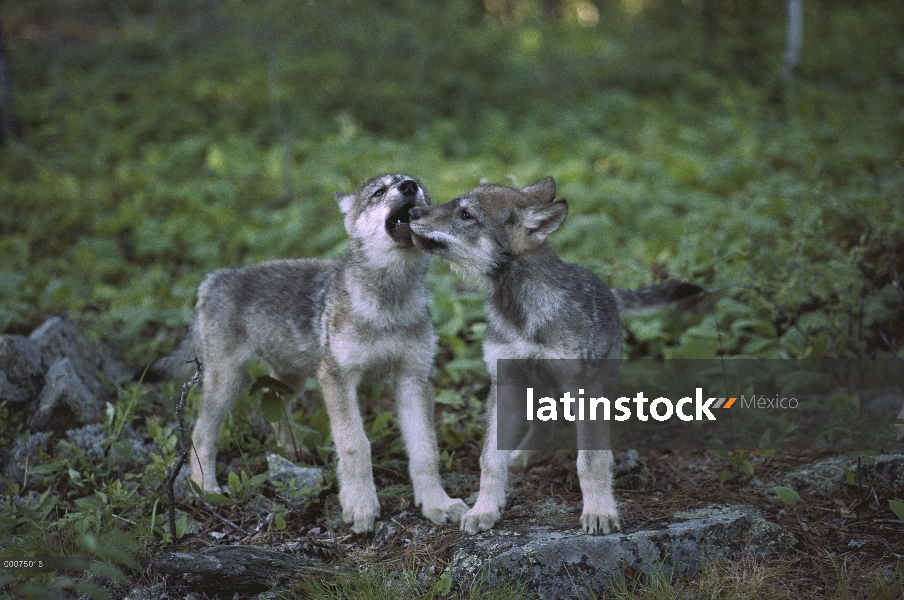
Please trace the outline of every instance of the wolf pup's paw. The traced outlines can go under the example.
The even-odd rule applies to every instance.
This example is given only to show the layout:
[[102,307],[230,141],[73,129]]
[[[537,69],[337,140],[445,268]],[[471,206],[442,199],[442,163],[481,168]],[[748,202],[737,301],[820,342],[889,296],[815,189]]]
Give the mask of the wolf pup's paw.
[[581,516],[582,527],[584,532],[594,535],[605,535],[620,530],[620,524],[617,512],[613,511],[612,512],[599,514],[584,512]]
[[459,499],[454,499],[446,495],[441,501],[429,505],[425,502],[422,508],[423,516],[435,524],[442,524],[448,522],[452,523],[460,521],[469,508],[465,502]]
[[476,506],[462,516],[460,529],[466,534],[473,535],[491,529],[500,519],[501,513],[498,508],[492,508],[489,510],[481,510]]
[[375,521],[380,515],[380,507],[375,488],[371,486],[369,490],[365,487],[350,488],[346,486],[340,492],[340,503],[343,509],[343,521],[351,526],[352,531],[359,534],[373,531]]

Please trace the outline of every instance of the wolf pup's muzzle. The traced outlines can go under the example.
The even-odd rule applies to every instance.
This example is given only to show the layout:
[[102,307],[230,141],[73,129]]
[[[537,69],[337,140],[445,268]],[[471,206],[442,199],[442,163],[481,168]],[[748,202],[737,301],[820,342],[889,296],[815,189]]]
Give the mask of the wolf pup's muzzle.
[[[447,249],[447,243],[427,237],[412,230],[412,238],[414,245],[423,251],[429,253],[435,253]],[[409,222],[417,221],[425,214],[429,207],[414,207],[409,212]]]
[[419,188],[417,183],[413,180],[408,179],[401,182],[397,187],[398,191],[402,194],[403,204],[397,209],[392,212],[386,220],[385,227],[388,234],[396,243],[405,246],[412,246],[410,222],[410,211],[416,207],[415,202]]

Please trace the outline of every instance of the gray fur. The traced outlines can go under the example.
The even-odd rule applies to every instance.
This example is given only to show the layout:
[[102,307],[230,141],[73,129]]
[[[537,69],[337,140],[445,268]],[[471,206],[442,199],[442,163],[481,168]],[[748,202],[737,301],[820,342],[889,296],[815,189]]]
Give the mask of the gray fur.
[[616,298],[620,314],[641,314],[653,311],[666,304],[683,300],[697,295],[705,291],[702,287],[692,283],[676,281],[666,281],[659,284],[647,286],[638,290],[616,289],[612,290]]
[[[193,367],[183,364],[197,355],[203,364],[203,396],[192,440],[195,450],[191,459],[191,477],[205,491],[219,491],[215,478],[215,456],[222,423],[244,386],[244,363],[255,354],[270,366],[274,377],[298,390],[306,377],[317,376],[320,382],[339,459],[338,470],[343,517],[355,532],[371,531],[380,509],[373,480],[369,445],[362,425],[356,390],[363,377],[395,375],[399,423],[407,446],[416,504],[422,505],[424,515],[436,523],[458,520],[468,506],[445,495],[438,471],[438,452],[433,421],[433,392],[429,379],[436,341],[427,307],[427,291],[423,280],[430,259],[412,245],[407,212],[415,206],[426,207],[431,201],[414,179],[407,176],[390,174],[370,179],[356,194],[336,194],[350,238],[350,253],[341,260],[300,259],[270,261],[256,265],[213,272],[199,286],[198,299],[188,336],[172,354],[153,363],[149,375],[187,378]],[[292,448],[292,434],[287,422],[273,424],[283,447]],[[293,412],[294,398],[286,400],[287,415]]]

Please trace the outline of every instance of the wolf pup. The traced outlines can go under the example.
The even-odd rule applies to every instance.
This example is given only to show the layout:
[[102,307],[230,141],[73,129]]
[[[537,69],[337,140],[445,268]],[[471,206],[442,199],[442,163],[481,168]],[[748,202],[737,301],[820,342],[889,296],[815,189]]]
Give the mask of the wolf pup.
[[[506,502],[505,493],[510,451],[497,450],[497,359],[605,359],[620,358],[622,334],[619,318],[621,304],[634,308],[695,293],[701,289],[691,284],[655,286],[645,293],[625,291],[618,296],[588,269],[560,260],[545,241],[565,220],[568,210],[565,200],[555,201],[555,181],[550,177],[520,189],[498,185],[482,185],[444,205],[416,207],[409,212],[415,246],[450,261],[452,268],[483,283],[487,290],[487,327],[484,343],[484,358],[491,377],[491,388],[487,402],[488,420],[485,442],[481,457],[480,489],[476,503],[461,519],[461,529],[470,535],[494,527]],[[612,453],[608,450],[578,450],[577,469],[584,502],[581,520],[585,533],[606,534],[621,528],[612,489]]]
[[[398,419],[407,450],[416,505],[421,505],[424,516],[434,523],[458,521],[469,507],[461,500],[450,498],[443,489],[438,467],[438,449],[433,421],[433,391],[429,378],[436,342],[428,309],[424,279],[430,258],[413,246],[409,221],[410,210],[430,205],[430,199],[415,179],[403,174],[389,174],[370,179],[355,194],[335,194],[350,238],[350,252],[342,260],[275,260],[247,267],[220,270],[207,276],[198,290],[198,300],[187,336],[172,354],[153,363],[149,370],[150,379],[189,377],[193,368],[185,363],[197,354],[203,363],[203,394],[192,438],[191,477],[205,492],[220,491],[215,478],[215,457],[223,420],[232,408],[245,382],[244,363],[254,354],[268,364],[275,378],[297,390],[307,377],[317,374],[320,383],[338,457],[339,494],[344,520],[358,533],[371,531],[380,512],[372,471],[370,444],[364,431],[356,390],[363,376],[395,375]],[[283,444],[292,439],[288,424],[274,425]],[[286,399],[287,415],[293,412],[295,398]]]

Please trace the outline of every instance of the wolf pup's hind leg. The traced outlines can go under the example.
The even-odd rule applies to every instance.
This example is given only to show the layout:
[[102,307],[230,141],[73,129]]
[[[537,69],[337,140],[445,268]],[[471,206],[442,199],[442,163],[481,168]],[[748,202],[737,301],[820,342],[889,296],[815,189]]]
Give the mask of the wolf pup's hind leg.
[[224,419],[232,410],[241,391],[244,381],[243,361],[236,361],[230,357],[211,357],[203,364],[202,401],[199,407],[196,424],[192,436],[193,451],[189,458],[191,477],[205,493],[220,493],[221,489],[216,480],[216,457],[218,444]]

